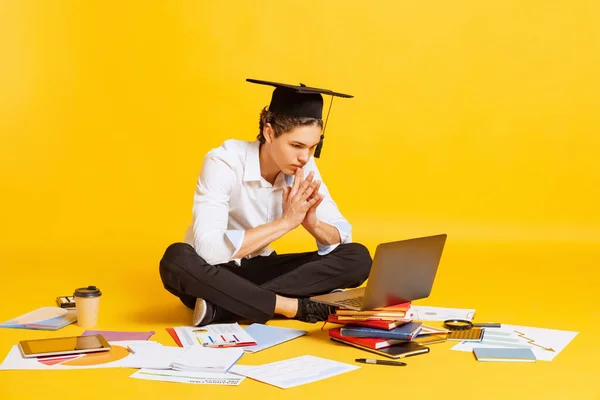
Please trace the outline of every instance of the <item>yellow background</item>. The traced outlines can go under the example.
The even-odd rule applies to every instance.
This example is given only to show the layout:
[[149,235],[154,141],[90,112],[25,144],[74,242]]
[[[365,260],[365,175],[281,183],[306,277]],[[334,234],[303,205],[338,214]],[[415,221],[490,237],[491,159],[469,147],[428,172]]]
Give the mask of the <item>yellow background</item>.
[[[428,1],[327,2],[77,1],[7,0],[0,2],[0,246],[3,268],[0,321],[44,305],[82,285],[95,284],[103,289],[101,329],[157,330],[156,339],[171,345],[164,327],[188,324],[190,313],[161,287],[157,264],[168,243],[181,240],[191,214],[192,194],[204,153],[229,138],[252,140],[257,132],[259,110],[269,102],[270,90],[243,82],[246,77],[325,87],[355,95],[354,99],[335,99],[319,167],[337,203],[354,228],[353,237],[373,251],[379,242],[445,232],[450,235],[432,296],[418,304],[475,308],[479,319],[581,332],[553,363],[517,364],[478,364],[470,354],[449,351],[449,345],[436,345],[428,356],[409,359],[409,368],[371,367],[285,392],[247,379],[238,389],[129,380],[130,369],[62,372],[0,372],[1,398],[72,398],[85,387],[92,391],[88,398],[107,398],[113,389],[125,396],[165,397],[212,396],[356,397],[375,393],[438,398],[465,392],[466,398],[600,398],[597,291],[600,262],[600,169],[597,165],[600,145],[600,54],[600,3],[593,1]],[[309,353],[347,362],[366,353],[331,344],[317,326],[282,320],[274,323],[312,330],[309,336],[244,359],[248,365]],[[73,325],[58,332],[0,330],[1,353],[19,340],[79,333],[83,330]],[[314,249],[313,239],[298,229],[275,244],[279,252]]]

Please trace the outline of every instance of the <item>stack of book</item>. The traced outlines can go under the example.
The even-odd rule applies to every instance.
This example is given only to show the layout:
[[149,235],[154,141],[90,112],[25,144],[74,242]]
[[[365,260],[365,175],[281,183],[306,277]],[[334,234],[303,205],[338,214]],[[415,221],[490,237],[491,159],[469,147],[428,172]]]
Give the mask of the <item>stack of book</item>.
[[327,322],[344,325],[343,327],[328,329],[329,336],[336,341],[367,350],[378,350],[406,342],[431,343],[445,341],[448,330],[428,326],[406,317],[406,313],[410,307],[410,303],[402,303],[392,306],[365,311],[358,311],[346,309],[339,309],[328,317]]
[[356,321],[387,321],[391,322],[398,321],[410,321],[410,319],[405,318],[409,309],[410,309],[411,303],[407,302],[391,306],[362,311],[340,308],[336,310],[334,315],[340,321],[345,321],[348,323]]

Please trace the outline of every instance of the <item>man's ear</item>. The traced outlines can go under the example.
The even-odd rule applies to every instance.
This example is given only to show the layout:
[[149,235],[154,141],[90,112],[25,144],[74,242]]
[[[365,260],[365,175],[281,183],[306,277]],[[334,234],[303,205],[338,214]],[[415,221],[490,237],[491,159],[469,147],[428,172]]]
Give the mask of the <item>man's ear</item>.
[[274,135],[274,132],[271,124],[270,123],[266,123],[263,129],[263,135],[265,139],[268,143],[271,143],[273,139]]

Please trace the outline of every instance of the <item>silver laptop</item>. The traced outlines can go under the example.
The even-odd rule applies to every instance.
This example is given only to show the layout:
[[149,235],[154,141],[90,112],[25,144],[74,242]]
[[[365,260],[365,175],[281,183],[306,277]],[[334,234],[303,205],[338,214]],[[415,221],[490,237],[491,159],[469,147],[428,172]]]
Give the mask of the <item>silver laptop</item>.
[[380,244],[377,247],[367,283],[365,287],[310,297],[311,300],[339,307],[355,310],[370,310],[375,308],[384,307],[428,297],[431,291],[447,236],[446,234],[438,235]]

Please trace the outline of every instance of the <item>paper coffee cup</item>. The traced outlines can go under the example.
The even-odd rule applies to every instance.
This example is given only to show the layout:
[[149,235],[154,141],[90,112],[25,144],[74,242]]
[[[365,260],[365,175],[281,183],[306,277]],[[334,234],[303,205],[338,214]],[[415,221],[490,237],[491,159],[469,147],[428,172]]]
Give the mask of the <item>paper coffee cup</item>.
[[86,328],[90,328],[96,325],[98,320],[100,297],[102,293],[96,286],[89,286],[87,287],[75,289],[74,296],[76,305],[77,321],[78,326]]

